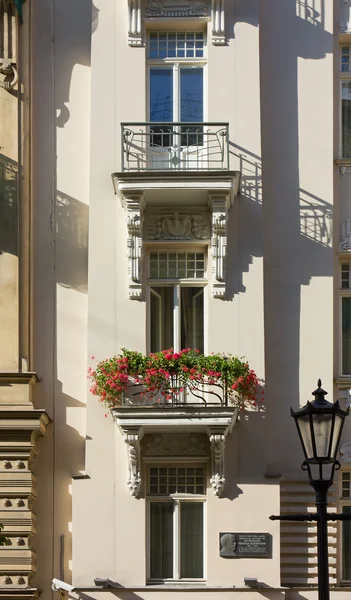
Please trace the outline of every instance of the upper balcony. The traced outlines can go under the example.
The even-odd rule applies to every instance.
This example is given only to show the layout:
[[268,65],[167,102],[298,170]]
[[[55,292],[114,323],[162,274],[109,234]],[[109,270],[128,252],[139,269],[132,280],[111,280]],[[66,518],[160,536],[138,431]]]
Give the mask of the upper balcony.
[[194,172],[219,171],[229,171],[229,124],[214,122],[210,123],[198,122],[191,123],[173,122],[169,123],[143,122],[135,123],[121,123],[122,152],[122,172],[141,172],[170,171]]

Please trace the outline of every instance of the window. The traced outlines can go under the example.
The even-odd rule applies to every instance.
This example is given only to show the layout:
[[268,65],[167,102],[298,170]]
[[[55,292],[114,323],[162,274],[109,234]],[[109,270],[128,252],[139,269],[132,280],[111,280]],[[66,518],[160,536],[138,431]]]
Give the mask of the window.
[[205,272],[205,252],[191,251],[176,252],[170,251],[150,252],[149,259],[149,273],[150,277],[149,298],[149,322],[150,326],[149,345],[150,353],[173,347],[175,351],[190,347],[204,352],[204,314],[205,306],[204,283],[199,286],[199,281],[203,280]]
[[341,264],[341,278],[340,282],[341,294],[341,351],[342,375],[351,375],[351,262],[346,262]]
[[149,470],[149,478],[148,491],[150,515],[149,528],[149,572],[151,580],[182,579],[202,579],[204,575],[204,509],[205,473],[203,467],[189,466],[151,466]]
[[350,60],[351,54],[351,46],[341,46],[341,63],[340,67],[341,73],[341,148],[342,158],[351,158],[351,64]]
[[[149,34],[148,49],[149,75],[149,121],[153,123],[169,123],[173,122],[190,123],[198,123],[204,121],[204,76],[203,72],[204,56],[204,34],[196,32],[155,32]],[[167,147],[180,145],[185,146],[202,143],[201,131],[195,127],[189,128],[182,127],[178,129],[153,126],[151,130],[151,146]]]
[[[341,577],[342,581],[351,581],[351,521],[343,521],[341,524],[341,548],[342,556]],[[341,512],[347,514],[351,514],[351,471],[343,471],[341,474]]]

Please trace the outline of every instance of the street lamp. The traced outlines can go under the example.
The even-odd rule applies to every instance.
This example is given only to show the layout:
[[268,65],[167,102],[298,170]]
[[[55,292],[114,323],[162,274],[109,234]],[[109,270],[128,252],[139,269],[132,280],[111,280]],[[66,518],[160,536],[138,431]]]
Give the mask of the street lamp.
[[317,521],[318,569],[318,586],[319,600],[329,600],[328,542],[327,521],[346,520],[350,519],[351,515],[327,513],[327,492],[333,483],[335,470],[340,469],[340,464],[337,458],[345,417],[350,413],[348,408],[346,412],[340,408],[339,402],[331,403],[324,398],[327,392],[323,390],[319,378],[317,388],[313,393],[315,399],[296,412],[291,409],[291,414],[295,421],[302,446],[305,459],[302,465],[302,469],[308,472],[309,482],[316,492],[316,501],[317,513],[294,515],[283,515],[269,517],[273,520],[312,521]]

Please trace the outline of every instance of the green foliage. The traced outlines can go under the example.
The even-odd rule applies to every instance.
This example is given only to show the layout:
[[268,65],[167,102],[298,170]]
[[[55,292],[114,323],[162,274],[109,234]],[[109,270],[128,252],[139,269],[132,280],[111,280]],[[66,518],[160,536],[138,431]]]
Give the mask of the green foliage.
[[183,392],[186,386],[217,385],[226,390],[232,404],[257,406],[257,393],[259,385],[257,376],[247,363],[234,356],[220,354],[202,355],[199,350],[187,348],[177,353],[170,349],[148,355],[139,352],[123,349],[121,354],[99,362],[95,370],[89,369],[89,376],[92,381],[91,391],[106,406],[110,408],[121,404],[122,394],[127,391],[131,383],[143,386],[144,390],[141,395],[147,395],[149,399],[162,397],[167,401]]

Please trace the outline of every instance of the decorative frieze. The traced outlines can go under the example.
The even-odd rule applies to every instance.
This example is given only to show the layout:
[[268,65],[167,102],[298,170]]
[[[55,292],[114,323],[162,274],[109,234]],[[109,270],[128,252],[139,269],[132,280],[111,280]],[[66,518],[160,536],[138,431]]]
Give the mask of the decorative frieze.
[[128,15],[129,19],[128,36],[128,44],[133,47],[138,47],[142,46],[141,11],[141,0],[128,0]]
[[206,434],[194,433],[161,433],[159,434],[151,434],[144,437],[143,444],[143,455],[147,457],[150,456],[208,456],[208,440]]
[[142,234],[141,230],[142,226],[142,216],[144,204],[142,192],[141,193],[129,194],[124,200],[124,206],[126,209],[127,233],[128,231],[127,244],[128,272],[128,278],[129,298],[140,300],[142,296]]
[[146,0],[145,5],[145,17],[171,18],[174,17],[176,18],[183,17],[207,17],[210,13],[210,0]]
[[341,463],[346,464],[351,464],[351,442],[348,442],[343,444],[340,448],[340,455],[341,455],[340,459]]
[[229,208],[231,203],[230,198],[227,193],[215,193],[209,195],[209,201],[212,212],[212,235],[211,240],[212,262],[213,283],[212,288],[214,297],[220,298],[224,298],[226,293],[226,287],[225,283],[226,279],[227,238],[227,221]]
[[175,212],[172,214],[149,214],[145,215],[144,226],[144,236],[146,240],[203,240],[210,239],[211,235],[211,227],[209,215],[205,213],[191,214],[182,214]]
[[349,218],[348,218],[342,223],[341,227],[340,242],[340,252],[344,252],[349,251],[351,250],[351,222]]

